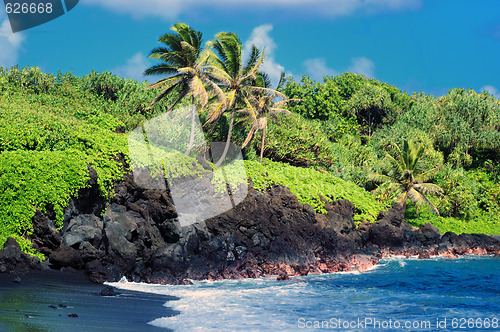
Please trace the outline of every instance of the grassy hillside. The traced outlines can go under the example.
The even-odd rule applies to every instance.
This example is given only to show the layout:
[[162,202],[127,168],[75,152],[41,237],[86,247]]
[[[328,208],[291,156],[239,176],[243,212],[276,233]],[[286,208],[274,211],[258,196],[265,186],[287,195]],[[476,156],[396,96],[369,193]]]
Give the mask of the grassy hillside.
[[[387,192],[370,178],[370,174],[378,170],[386,155],[394,152],[390,147],[405,137],[414,136],[426,147],[422,165],[439,165],[432,181],[444,188],[443,196],[429,197],[442,214],[439,218],[423,208],[417,214],[412,204],[408,204],[407,219],[415,225],[430,221],[442,231],[469,232],[500,234],[499,150],[498,127],[494,121],[500,114],[498,101],[488,95],[456,91],[438,99],[422,95],[409,96],[390,86],[358,76],[345,76],[323,83],[314,83],[305,80],[302,84],[291,82],[283,91],[304,99],[297,109],[290,107],[293,115],[270,118],[264,163],[257,162],[262,132],[257,133],[244,150],[247,172],[257,189],[263,190],[274,184],[284,184],[303,202],[310,204],[319,213],[324,212],[322,198],[327,200],[348,199],[357,207],[356,220],[373,221],[379,212],[396,199],[395,195]],[[148,106],[156,91],[146,89],[146,85],[130,80],[121,79],[108,73],[92,73],[83,77],[66,74],[51,75],[34,68],[0,70],[0,244],[9,236],[15,237],[26,252],[37,256],[28,238],[32,231],[31,219],[37,210],[55,212],[57,226],[61,226],[63,211],[71,197],[88,183],[88,165],[97,171],[101,195],[112,195],[111,184],[123,176],[123,168],[116,158],[120,155],[128,159],[127,134],[144,121],[162,113],[176,97],[175,93],[148,110]],[[224,115],[207,137],[215,141],[224,141],[229,119]],[[456,119],[436,115],[454,113],[464,122],[474,122],[476,127],[469,131],[463,126],[452,131],[445,129],[455,126]],[[241,144],[250,128],[242,121],[235,124],[234,141]],[[367,123],[365,115],[370,108],[378,108],[379,118],[373,123]],[[333,105],[328,113],[308,109]],[[383,94],[384,98],[371,100],[373,93]],[[373,84],[376,88],[361,89],[363,84]],[[310,93],[312,84],[316,90],[330,93]],[[481,113],[477,119],[471,117],[478,109]],[[200,115],[203,120],[207,115],[205,109]]]

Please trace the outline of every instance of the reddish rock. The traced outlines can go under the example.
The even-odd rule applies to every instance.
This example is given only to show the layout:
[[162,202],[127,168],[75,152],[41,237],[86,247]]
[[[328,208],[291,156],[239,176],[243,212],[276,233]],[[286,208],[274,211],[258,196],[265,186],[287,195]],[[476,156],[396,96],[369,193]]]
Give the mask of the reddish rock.
[[431,257],[429,252],[427,251],[421,251],[418,256],[418,259],[430,259],[430,257]]
[[291,280],[290,279],[290,278],[286,271],[281,271],[277,277],[276,280],[281,281]]

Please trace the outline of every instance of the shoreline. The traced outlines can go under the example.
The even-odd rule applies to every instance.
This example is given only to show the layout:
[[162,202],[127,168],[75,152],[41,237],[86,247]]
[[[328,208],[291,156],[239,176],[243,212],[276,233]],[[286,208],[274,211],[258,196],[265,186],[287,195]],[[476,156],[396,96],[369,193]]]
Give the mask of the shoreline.
[[[321,275],[322,274],[344,272],[358,272],[363,273],[369,271],[377,266],[382,259],[393,258],[398,258],[420,260],[427,260],[440,257],[453,260],[471,256],[484,257],[482,256],[500,257],[498,250],[495,253],[489,252],[483,248],[470,248],[466,252],[459,254],[449,251],[440,253],[434,248],[429,249],[409,249],[401,251],[393,251],[389,249],[382,249],[380,257],[376,257],[362,254],[353,254],[350,258],[343,261],[319,261],[311,267],[305,273],[299,270],[296,265],[278,264],[268,264],[262,267],[262,271],[279,271],[276,273],[262,273],[261,277],[274,277],[278,280],[282,281],[287,280],[292,277],[305,276],[309,274]],[[204,279],[208,281],[227,280],[238,280],[243,278],[221,278],[217,279]]]
[[0,274],[0,330],[5,331],[131,331],[169,331],[164,328],[155,327],[146,323],[160,316],[164,317],[179,314],[165,304],[178,298],[170,296],[147,294],[141,292],[120,290],[116,296],[100,296],[104,286],[90,282],[83,272],[69,272],[45,270],[38,270],[23,275],[7,274]]
[[35,269],[79,270],[84,272],[91,281],[99,284],[116,281],[125,276],[127,280],[156,284],[189,284],[191,280],[206,280],[256,278],[265,275],[277,275],[281,281],[291,276],[354,270],[365,271],[384,257],[395,255],[414,256],[425,258],[437,255],[452,257],[467,254],[500,254],[500,237],[478,234],[455,234],[450,232],[443,234],[430,223],[417,228],[413,227],[404,220],[402,207],[397,204],[379,214],[375,223],[364,222],[357,227],[354,221],[355,207],[349,200],[325,202],[326,214],[317,214],[311,206],[299,202],[297,198],[287,187],[277,186],[263,193],[250,188],[246,199],[228,212],[195,224],[182,227],[176,217],[172,203],[162,190],[145,190],[137,187],[130,176],[115,185],[117,194],[102,216],[86,213],[76,208],[82,204],[75,200],[65,212],[65,224],[61,231],[54,229],[48,216],[38,213],[34,221],[34,242],[39,243],[38,249],[49,258],[43,264],[22,252],[18,243],[10,237],[0,251],[0,272],[24,272]]
[[[168,329],[150,324],[155,319],[175,316],[182,313],[168,306],[170,301],[178,301],[179,297],[138,290],[129,290],[118,286],[114,283],[97,284],[90,282],[82,271],[35,270],[24,274],[0,274],[0,327],[1,331],[32,330],[56,331],[70,328],[74,331],[86,331],[90,329],[96,331],[169,331]],[[440,258],[451,260],[474,257],[500,257],[497,255],[480,250],[470,250],[461,255],[438,254],[425,257],[415,254],[415,250],[407,250],[405,254],[384,249],[379,260],[364,260],[355,254],[352,261],[359,265],[339,265],[345,268],[337,270],[323,270],[312,271],[308,274],[317,275],[335,273],[352,273],[359,275],[376,269],[384,259],[397,258],[404,260],[429,260]],[[263,274],[253,280],[261,278],[297,282],[294,278],[308,275],[304,274],[291,274],[284,278],[279,274]],[[116,296],[104,297],[99,294],[108,285],[118,292]],[[237,279],[195,280],[199,282],[216,282],[243,280]],[[361,266],[359,262],[372,262]],[[160,284],[144,283],[144,285],[162,285]],[[282,265],[282,271],[288,269]],[[16,302],[16,306],[8,306]],[[77,315],[74,317],[67,316],[73,314]]]

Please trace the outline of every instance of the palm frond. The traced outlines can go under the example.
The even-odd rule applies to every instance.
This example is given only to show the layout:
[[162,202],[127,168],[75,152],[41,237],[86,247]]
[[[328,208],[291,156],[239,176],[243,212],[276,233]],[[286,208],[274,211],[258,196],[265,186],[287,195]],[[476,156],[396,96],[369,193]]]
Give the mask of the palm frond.
[[286,104],[295,102],[299,102],[302,100],[300,99],[283,99],[283,100],[276,102],[273,104],[274,106],[279,107]]
[[430,169],[423,173],[415,175],[415,180],[420,183],[423,183],[428,181],[432,178],[436,171],[440,170],[439,169],[438,167],[434,167]]
[[[250,55],[245,67],[244,67],[242,71],[242,75],[246,75],[251,68],[258,62],[261,54],[260,50],[254,45],[252,45],[251,48]],[[265,86],[267,85],[263,85],[261,86]]]
[[172,75],[177,73],[177,69],[176,67],[164,64],[158,64],[150,67],[145,70],[143,74],[148,76],[153,75]]
[[439,195],[443,195],[443,190],[439,185],[431,183],[418,183],[420,184],[415,184],[413,187],[418,191],[424,195],[432,194]]
[[419,205],[423,204],[424,200],[424,195],[423,195],[419,192],[413,188],[412,187],[409,191],[408,189],[408,196],[414,203]]
[[270,88],[261,87],[257,86],[252,86],[248,88],[250,89],[250,90],[263,93],[267,93],[271,99],[273,99],[277,97],[286,99],[287,97],[286,95],[280,92]]
[[264,49],[261,54],[259,58],[255,64],[245,70],[246,71],[245,75],[242,76],[242,80],[250,79],[254,79],[256,76],[259,70],[261,65],[264,60],[265,54],[265,49]]
[[208,95],[206,90],[201,80],[198,76],[194,75],[189,81],[189,88],[193,96],[200,99],[202,107],[204,107],[208,102]]
[[270,114],[275,114],[279,113],[289,115],[293,113],[285,109],[279,108],[274,108],[272,107],[268,109],[268,110]]
[[399,177],[403,174],[405,169],[404,166],[405,165],[403,160],[397,161],[399,160],[397,160],[389,154],[386,155],[386,160],[388,160],[391,166],[390,172],[391,171],[393,172],[391,173],[398,174],[394,176],[396,177],[394,178]]
[[257,125],[254,122],[254,124],[251,128],[246,138],[241,147],[242,149],[250,142],[253,137],[254,134],[258,129]]
[[[154,107],[158,102],[174,90],[174,89],[180,87],[182,97],[186,94],[186,93],[183,91],[187,89],[181,87],[180,86],[180,84],[174,84],[164,90],[154,98],[154,99],[150,104],[148,107],[150,109]],[[178,103],[178,101],[174,103],[174,105]]]
[[148,89],[152,89],[157,87],[162,86],[169,83],[172,85],[178,84],[182,82],[182,77],[181,75],[177,75],[173,77],[168,77],[160,80],[148,86]]
[[368,174],[368,179],[371,181],[378,183],[388,183],[386,182],[392,183],[396,183],[396,179],[384,174],[373,172],[372,172]]
[[284,84],[286,83],[285,74],[283,71],[280,75],[280,79],[278,84],[276,88],[276,90],[281,90],[279,89],[283,88]]

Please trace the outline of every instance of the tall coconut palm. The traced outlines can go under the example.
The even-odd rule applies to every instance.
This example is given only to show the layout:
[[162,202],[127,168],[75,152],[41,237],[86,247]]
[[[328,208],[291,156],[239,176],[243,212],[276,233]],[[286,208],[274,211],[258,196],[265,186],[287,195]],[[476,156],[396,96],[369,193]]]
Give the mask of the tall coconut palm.
[[[269,116],[275,116],[280,113],[285,114],[291,114],[291,112],[281,107],[288,103],[299,101],[299,99],[288,99],[286,95],[278,91],[284,83],[284,73],[282,73],[277,87],[275,90],[271,89],[271,82],[267,74],[259,72],[256,81],[258,87],[251,87],[255,92],[248,97],[248,102],[245,108],[238,111],[238,112],[247,115],[244,120],[249,120],[252,122],[252,126],[245,140],[242,145],[242,149],[249,143],[258,130],[262,130],[262,136],[260,152],[260,161],[262,164],[265,141],[266,130]],[[281,98],[281,100],[275,102],[275,98]],[[265,88],[260,90],[259,87]]]
[[410,198],[415,205],[418,213],[418,206],[424,203],[428,205],[435,214],[440,215],[437,209],[427,197],[428,194],[435,194],[442,195],[443,189],[436,184],[428,183],[432,174],[438,169],[435,167],[421,173],[418,171],[417,166],[422,157],[425,149],[411,141],[404,140],[402,149],[395,144],[398,154],[396,159],[387,153],[386,159],[387,163],[385,164],[381,173],[371,174],[370,178],[376,182],[388,184],[390,190],[399,192],[400,202],[405,210],[408,198]]
[[212,123],[218,120],[225,111],[230,112],[229,127],[227,135],[226,142],[222,155],[215,165],[217,167],[221,165],[227,154],[231,140],[231,136],[233,129],[235,113],[237,107],[243,107],[249,102],[248,97],[255,91],[254,86],[260,65],[262,64],[264,57],[264,51],[260,52],[253,44],[249,59],[244,66],[242,62],[242,53],[243,45],[238,36],[234,33],[221,32],[216,35],[216,39],[208,43],[211,54],[209,60],[210,64],[209,71],[211,75],[222,85],[226,88],[226,105],[220,103],[208,114],[207,123]]
[[156,64],[145,70],[144,75],[168,75],[148,87],[155,88],[161,87],[163,89],[150,104],[150,108],[159,102],[159,101],[175,91],[179,92],[179,96],[169,108],[167,112],[171,111],[185,96],[191,95],[192,108],[191,117],[191,132],[187,151],[184,153],[188,156],[194,144],[195,120],[196,112],[195,101],[197,97],[202,107],[206,105],[209,97],[205,85],[209,86],[219,97],[221,101],[221,109],[224,109],[225,105],[223,91],[212,80],[209,73],[206,71],[209,52],[202,51],[202,33],[190,28],[189,26],[183,23],[177,23],[171,29],[174,33],[166,33],[159,38],[159,42],[165,45],[153,49],[150,53],[149,57],[155,59],[161,60],[161,64]]

